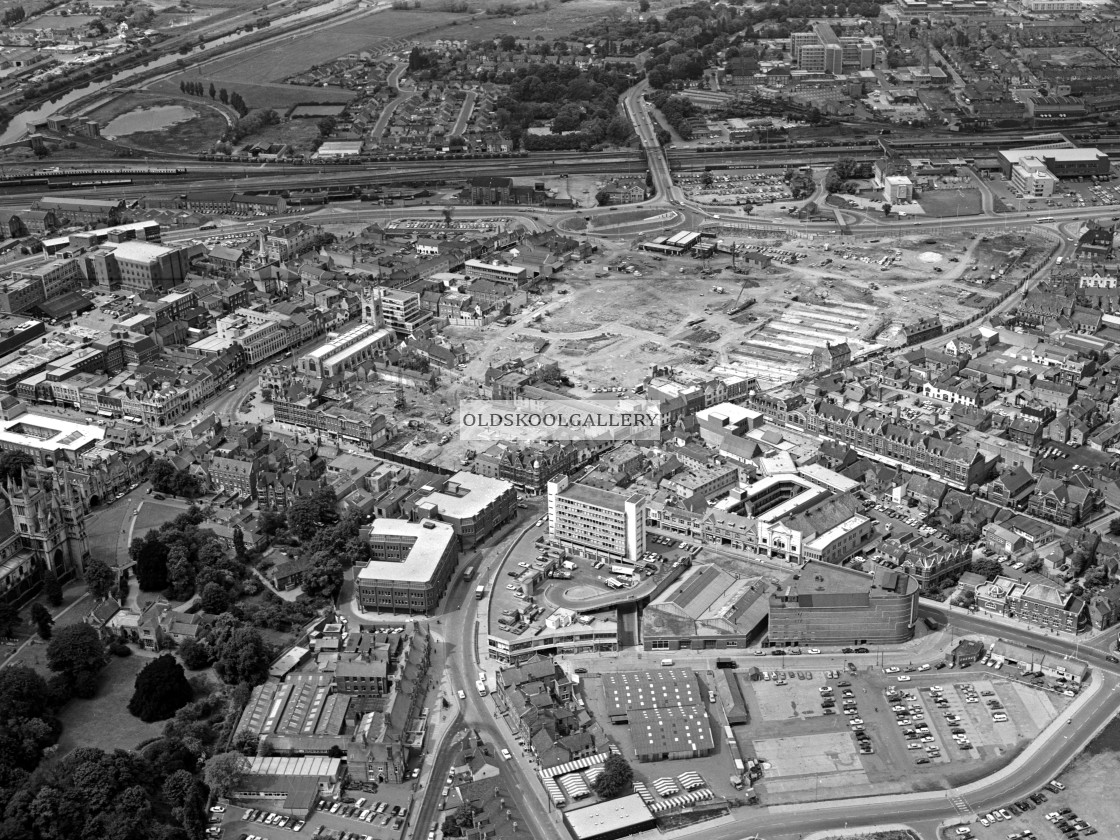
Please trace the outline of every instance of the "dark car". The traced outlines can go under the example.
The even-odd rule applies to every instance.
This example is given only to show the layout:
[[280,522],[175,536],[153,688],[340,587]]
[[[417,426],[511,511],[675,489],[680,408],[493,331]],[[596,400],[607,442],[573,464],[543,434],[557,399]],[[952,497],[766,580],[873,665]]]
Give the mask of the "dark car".
[[930,760],[927,758],[921,758],[916,761],[916,764],[920,765],[929,764]]
[[577,674],[586,674],[587,672],[587,668],[583,667],[578,667],[573,670]]
[[1110,654],[1105,656],[1106,661],[1116,664],[1120,664],[1120,658]]
[[870,652],[868,648],[864,647],[858,647],[854,649],[854,653],[861,654],[865,654]]
[[851,683],[846,681],[842,681],[838,683],[838,686],[842,688],[850,687]]
[[848,647],[844,647],[846,648],[842,648],[841,652],[844,654],[849,654],[853,653],[853,649]]
[[771,655],[776,656],[784,656],[786,652],[780,649],[775,649],[771,651]]

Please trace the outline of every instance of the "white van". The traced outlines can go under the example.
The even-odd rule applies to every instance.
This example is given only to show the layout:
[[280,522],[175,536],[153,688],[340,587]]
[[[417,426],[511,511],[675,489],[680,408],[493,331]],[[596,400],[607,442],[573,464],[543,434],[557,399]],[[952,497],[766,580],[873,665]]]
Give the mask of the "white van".
[[661,666],[666,667],[670,667],[674,665],[674,659],[661,659]]

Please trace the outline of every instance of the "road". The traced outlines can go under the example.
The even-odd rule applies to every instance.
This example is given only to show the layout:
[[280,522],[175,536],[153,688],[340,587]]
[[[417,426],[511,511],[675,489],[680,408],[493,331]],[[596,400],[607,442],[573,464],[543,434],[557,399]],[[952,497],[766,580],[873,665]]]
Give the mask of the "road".
[[416,95],[416,91],[404,92],[400,86],[400,79],[408,65],[404,63],[398,63],[388,75],[388,85],[397,93],[396,97],[388,102],[383,109],[370,134],[370,139],[376,141],[382,138],[395,112],[402,104]]

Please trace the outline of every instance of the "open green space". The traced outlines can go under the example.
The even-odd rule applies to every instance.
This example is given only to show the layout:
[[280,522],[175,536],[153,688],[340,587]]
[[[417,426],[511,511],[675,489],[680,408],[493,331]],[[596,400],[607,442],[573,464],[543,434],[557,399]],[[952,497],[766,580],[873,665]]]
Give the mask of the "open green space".
[[941,218],[960,216],[971,216],[980,214],[982,209],[981,196],[979,191],[975,189],[953,189],[949,190],[928,191],[922,194],[918,202],[927,216]]
[[147,656],[134,655],[122,658],[111,655],[108,665],[100,674],[98,694],[90,700],[72,699],[59,715],[64,727],[58,746],[59,755],[64,755],[78,747],[95,747],[110,751],[117,748],[131,749],[162,732],[163,723],[147,724],[130,714],[127,707],[132,696],[135,677],[151,660]]

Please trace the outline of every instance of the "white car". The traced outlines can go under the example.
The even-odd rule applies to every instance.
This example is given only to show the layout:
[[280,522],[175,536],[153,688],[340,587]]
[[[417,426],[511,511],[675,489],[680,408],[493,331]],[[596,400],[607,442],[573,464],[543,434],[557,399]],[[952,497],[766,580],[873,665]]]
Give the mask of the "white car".
[[897,666],[892,666],[885,668],[885,673],[891,674],[892,673],[898,673],[901,669]]
[[923,672],[927,671],[931,669],[931,665],[927,663],[920,666],[918,669],[919,672]]
[[970,828],[967,826],[961,826],[956,829],[956,834],[960,835],[970,834]]
[[224,813],[227,809],[223,806],[219,805],[215,805],[209,809],[211,813]]
[[501,751],[502,758],[507,761],[512,760],[512,755],[508,749],[504,748]]
[[458,699],[461,700],[465,700],[466,696],[465,692],[461,689],[460,688],[457,692]]
[[820,654],[821,650],[814,648],[808,648],[807,651],[808,654]]
[[901,675],[896,678],[900,682],[906,682],[911,680],[911,677],[907,675]]
[[[979,821],[982,826],[987,827],[991,825],[991,821],[986,817],[979,817]],[[428,840],[432,840],[431,836]]]

